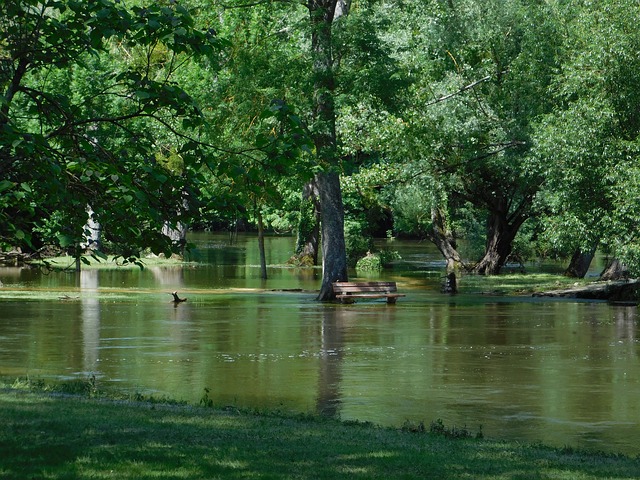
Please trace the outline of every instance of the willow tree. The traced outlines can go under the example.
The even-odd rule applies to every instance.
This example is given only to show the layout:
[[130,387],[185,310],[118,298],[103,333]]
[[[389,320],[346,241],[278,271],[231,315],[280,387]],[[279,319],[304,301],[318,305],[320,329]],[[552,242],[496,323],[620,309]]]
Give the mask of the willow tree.
[[397,2],[396,22],[410,27],[406,36],[398,38],[398,56],[414,80],[410,92],[412,100],[403,115],[405,130],[395,156],[406,168],[406,177],[439,183],[432,187],[433,198],[423,216],[433,225],[426,230],[451,264],[458,261],[447,215],[470,207],[485,215],[485,250],[474,269],[480,274],[497,274],[511,254],[514,239],[523,224],[533,213],[534,200],[542,181],[536,170],[529,168],[532,124],[536,117],[549,111],[553,104],[545,94],[556,66],[557,23],[549,5],[532,6],[521,0],[508,1],[471,1],[463,2]]
[[636,73],[640,68],[640,33],[630,26],[640,22],[638,3],[630,0],[604,0],[599,2],[578,2],[574,5],[558,6],[567,20],[563,44],[562,68],[555,77],[550,93],[557,107],[538,122],[536,149],[539,160],[537,166],[547,179],[544,197],[547,214],[544,220],[546,236],[560,249],[590,253],[596,246],[619,261],[612,265],[625,264],[635,276],[640,272],[640,241],[637,226],[640,221],[638,156],[640,151],[640,117],[638,109],[640,102],[640,80]]

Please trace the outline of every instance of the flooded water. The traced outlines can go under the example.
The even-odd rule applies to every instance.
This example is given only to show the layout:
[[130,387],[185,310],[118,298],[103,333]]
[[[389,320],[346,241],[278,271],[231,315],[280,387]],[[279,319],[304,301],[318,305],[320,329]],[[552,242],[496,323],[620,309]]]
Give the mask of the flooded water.
[[[271,267],[266,283],[259,278],[257,243],[254,237],[241,237],[230,246],[226,236],[195,234],[197,265],[139,270],[83,270],[80,274],[9,268],[0,271],[0,375],[51,379],[96,377],[99,382],[128,390],[198,402],[207,388],[215,403],[312,412],[394,426],[442,419],[446,426],[467,427],[473,434],[481,427],[486,437],[639,455],[640,451],[640,345],[636,307],[616,307],[601,303],[463,294],[451,297],[439,293],[442,270],[437,254],[426,244],[398,243],[397,247],[405,259],[380,279],[395,280],[406,297],[391,307],[382,302],[360,302],[353,305],[323,304],[314,300],[320,284],[319,271]],[[293,238],[268,238],[267,257],[271,265],[283,265],[292,252]],[[168,292],[176,290],[189,300],[175,307]]]

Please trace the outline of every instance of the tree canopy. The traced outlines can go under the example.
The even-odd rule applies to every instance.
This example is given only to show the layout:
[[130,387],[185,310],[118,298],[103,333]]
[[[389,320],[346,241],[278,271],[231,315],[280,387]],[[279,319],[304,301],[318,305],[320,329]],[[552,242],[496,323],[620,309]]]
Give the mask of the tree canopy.
[[[191,96],[172,80],[176,70],[198,57],[215,67],[215,56],[222,46],[213,32],[196,29],[192,18],[184,7],[173,3],[126,7],[122,3],[107,0],[74,2],[7,0],[1,13],[0,52],[2,102],[0,106],[0,153],[1,179],[0,242],[5,246],[20,246],[36,249],[48,243],[57,243],[63,247],[80,244],[83,239],[88,207],[102,225],[115,251],[128,257],[147,247],[158,253],[170,253],[174,247],[160,231],[164,218],[175,222],[184,212],[181,206],[185,188],[182,172],[199,167],[188,154],[188,133],[201,125],[201,113]],[[185,161],[178,172],[156,158],[167,150],[169,144]]]
[[138,0],[7,0],[0,14],[0,246],[36,252],[50,244],[80,252],[86,247],[88,217],[103,227],[105,249],[133,260],[145,249],[168,255],[184,247],[184,239],[166,233],[183,225],[225,227],[238,222],[289,231],[302,228],[299,217],[310,194],[321,222],[324,271],[321,299],[330,299],[330,282],[347,277],[347,256],[363,255],[372,248],[371,237],[387,234],[425,237],[437,245],[451,269],[462,265],[479,273],[496,274],[511,259],[543,254],[567,257],[599,246],[634,272],[640,272],[638,176],[639,35],[635,28],[640,12],[632,0],[566,2],[510,0],[393,0],[225,1],[191,0],[144,3]]

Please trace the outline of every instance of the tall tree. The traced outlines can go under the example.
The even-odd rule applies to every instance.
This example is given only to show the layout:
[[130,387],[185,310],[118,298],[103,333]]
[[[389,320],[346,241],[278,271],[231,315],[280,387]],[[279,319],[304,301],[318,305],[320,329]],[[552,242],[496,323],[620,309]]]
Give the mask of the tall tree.
[[[176,225],[175,207],[182,205],[185,183],[182,175],[175,175],[155,160],[157,131],[167,131],[178,145],[184,144],[186,128],[197,126],[201,118],[200,111],[188,94],[171,80],[175,69],[193,56],[212,56],[221,47],[213,32],[197,31],[187,10],[177,5],[126,8],[121,2],[107,0],[76,2],[7,0],[0,12],[0,94],[0,169],[3,175],[0,185],[0,243],[34,250],[53,237],[62,247],[82,243],[88,204],[93,210],[93,219],[102,224],[104,235],[120,254],[133,259],[143,249],[149,247],[156,253],[170,253],[181,248],[162,233],[163,222],[170,217]],[[192,161],[198,161],[184,149],[183,154]],[[159,56],[162,63],[161,69],[153,64]],[[198,165],[190,164],[185,168],[191,172]],[[179,208],[179,217],[188,214]]]
[[589,252],[596,245],[636,273],[640,271],[640,240],[637,234],[637,225],[640,220],[638,200],[640,114],[637,107],[640,102],[640,81],[635,73],[640,67],[640,33],[630,26],[640,21],[640,13],[637,3],[629,0],[607,0],[600,2],[580,2],[571,6],[558,5],[566,21],[562,67],[555,76],[551,91],[556,108],[538,122],[536,138],[537,167],[547,179],[542,197],[547,214],[545,235],[560,249]]
[[338,0],[308,0],[307,6],[309,10],[311,26],[311,42],[314,88],[313,95],[314,101],[313,122],[311,130],[318,161],[323,170],[317,174],[315,179],[321,211],[321,230],[323,274],[320,292],[318,296],[318,300],[330,300],[336,297],[331,286],[332,282],[348,280],[344,231],[344,211],[338,167],[335,102],[334,98],[335,82],[332,31]]
[[[407,69],[411,68],[414,81],[412,86],[413,102],[403,115],[406,125],[404,138],[398,149],[408,170],[407,176],[422,174],[441,184],[433,192],[447,191],[436,200],[447,200],[435,211],[433,232],[446,232],[446,214],[453,206],[470,204],[487,214],[485,251],[475,268],[477,272],[487,274],[498,273],[511,253],[514,237],[532,212],[533,202],[542,182],[538,172],[528,167],[533,120],[553,107],[545,93],[556,67],[557,24],[549,6],[518,1],[493,1],[433,2],[421,6],[412,2],[401,2],[399,20],[415,27],[402,40],[405,50],[401,57]],[[456,258],[445,234],[437,237],[451,259]],[[426,54],[421,58],[414,55],[418,44]]]

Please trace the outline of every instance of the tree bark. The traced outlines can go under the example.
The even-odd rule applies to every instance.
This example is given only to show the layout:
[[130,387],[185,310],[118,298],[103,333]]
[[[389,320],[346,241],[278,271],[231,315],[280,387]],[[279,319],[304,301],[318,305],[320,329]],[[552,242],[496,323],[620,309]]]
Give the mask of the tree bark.
[[256,206],[256,212],[258,227],[258,242],[260,261],[260,265],[261,279],[266,280],[267,278],[266,254],[265,251],[264,224],[262,214],[259,208]]
[[318,190],[321,213],[321,230],[323,277],[318,300],[325,301],[336,299],[332,287],[332,281],[347,281],[346,247],[344,237],[344,213],[338,168],[334,97],[335,81],[333,66],[332,39],[332,25],[338,0],[308,0],[312,33],[311,44],[313,60],[314,94],[314,109],[312,134],[318,161],[323,170],[314,177]]
[[178,244],[182,246],[182,255],[186,242],[187,226],[182,222],[178,222],[174,229],[169,222],[165,222],[163,226],[161,231],[163,235],[169,237],[174,244]]
[[[186,240],[188,225],[181,221],[177,221],[174,228],[169,221],[165,221],[162,228],[161,233],[169,238],[173,244],[180,245],[180,256],[184,256],[184,251],[186,244]],[[183,191],[182,200],[182,208],[185,212],[190,208],[186,196]]]
[[597,245],[594,245],[592,248],[586,251],[579,248],[575,251],[569,265],[564,273],[565,276],[575,278],[584,278],[595,255]]
[[618,259],[614,258],[609,263],[606,267],[601,274],[600,279],[601,281],[618,280],[623,279],[628,277],[628,270],[625,265],[621,263]]
[[335,294],[332,287],[332,282],[348,280],[345,242],[344,233],[344,213],[340,185],[339,175],[335,172],[319,174],[316,179],[318,187],[321,208],[321,212],[322,276],[322,283],[320,292],[317,300],[325,301],[335,299]]
[[484,256],[474,268],[474,272],[485,275],[497,275],[506,262],[512,251],[512,247],[513,241],[519,229],[527,218],[525,215],[517,214],[510,219],[506,209],[497,209],[490,213],[487,228],[487,238],[485,252]]
[[88,217],[84,229],[85,242],[81,245],[85,250],[96,251],[101,249],[101,242],[102,228],[99,222],[95,220],[93,209],[88,205],[86,209]]
[[451,231],[448,227],[446,214],[442,208],[434,207],[431,212],[432,222],[432,229],[429,234],[429,238],[442,254],[446,261],[446,267],[448,273],[455,271],[463,263],[461,257],[457,251],[454,237]]

